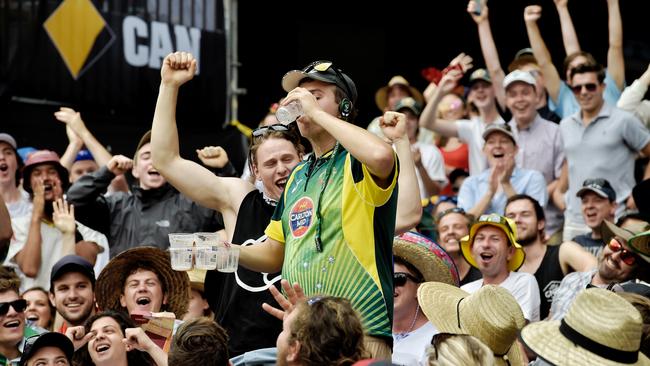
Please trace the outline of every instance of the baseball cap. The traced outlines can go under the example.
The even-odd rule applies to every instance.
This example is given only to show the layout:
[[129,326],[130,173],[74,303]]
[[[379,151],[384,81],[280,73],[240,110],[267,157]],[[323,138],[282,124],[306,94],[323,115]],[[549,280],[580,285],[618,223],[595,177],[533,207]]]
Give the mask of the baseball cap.
[[36,148],[32,147],[22,147],[17,149],[17,152],[23,162],[27,161],[28,158],[31,153],[38,151]]
[[471,73],[469,79],[469,84],[471,85],[478,81],[484,81],[488,83],[492,84],[492,81],[490,76],[486,69],[482,68],[479,68]]
[[9,145],[13,147],[13,149],[17,149],[17,144],[14,138],[10,135],[6,133],[0,133],[0,142],[4,142],[9,144]]
[[26,339],[24,345],[23,352],[20,359],[19,365],[24,366],[41,348],[48,347],[55,347],[61,349],[70,363],[74,352],[74,347],[71,341],[63,334],[56,332],[48,332],[38,335],[36,335]]
[[499,132],[504,134],[508,136],[512,140],[515,145],[517,145],[517,143],[513,133],[509,125],[504,123],[493,123],[488,125],[482,135],[483,139],[487,140],[490,135],[495,132]]
[[399,100],[394,109],[395,111],[399,111],[403,109],[408,109],[412,111],[416,116],[420,116],[421,112],[422,112],[422,108],[421,104],[417,102],[414,98],[410,97],[407,97],[400,100]]
[[515,54],[514,58],[515,60],[523,56],[528,55],[534,55],[533,50],[532,48],[528,47],[526,48],[521,49]]
[[92,154],[87,150],[85,149],[83,149],[79,151],[75,158],[75,162],[79,161],[90,160],[94,160],[94,158]]
[[610,183],[606,179],[600,178],[593,179],[586,179],[583,183],[582,188],[577,192],[576,196],[581,197],[588,191],[593,192],[604,198],[608,198],[610,202],[614,202],[616,199],[616,193]]
[[530,72],[519,70],[515,70],[510,73],[504,78],[503,85],[504,89],[506,89],[515,82],[522,82],[530,85],[534,87],[536,86],[536,80]]
[[89,278],[94,287],[95,281],[95,275],[93,265],[81,256],[75,255],[67,255],[62,258],[53,265],[51,272],[50,287],[53,291],[53,282],[66,273],[77,272],[82,274]]
[[356,86],[352,79],[337,68],[331,61],[322,60],[313,62],[301,70],[293,70],[286,73],[282,79],[282,87],[287,93],[299,86],[304,79],[309,79],[321,81],[327,83],[334,84],[346,93],[347,97],[354,103],[356,103],[358,95]]

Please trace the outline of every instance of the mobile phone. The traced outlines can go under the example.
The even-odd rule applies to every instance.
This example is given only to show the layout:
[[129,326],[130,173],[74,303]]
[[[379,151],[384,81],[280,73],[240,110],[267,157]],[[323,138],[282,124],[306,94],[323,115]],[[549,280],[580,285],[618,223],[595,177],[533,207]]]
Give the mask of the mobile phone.
[[474,5],[475,3],[474,9],[472,13],[477,16],[480,16],[482,11],[481,6],[481,0],[474,0]]

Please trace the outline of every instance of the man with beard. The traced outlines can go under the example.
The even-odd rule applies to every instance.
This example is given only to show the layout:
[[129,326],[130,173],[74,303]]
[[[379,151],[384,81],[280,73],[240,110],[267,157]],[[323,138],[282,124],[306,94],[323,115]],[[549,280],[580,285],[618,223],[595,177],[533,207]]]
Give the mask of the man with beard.
[[57,311],[65,321],[57,332],[64,333],[70,327],[84,325],[86,320],[95,313],[95,297],[94,292],[95,280],[95,276],[92,264],[81,257],[76,255],[69,255],[62,258],[53,266],[51,274],[50,301]]
[[587,271],[597,266],[597,261],[595,257],[575,242],[566,242],[557,246],[549,246],[544,242],[545,222],[544,211],[537,201],[528,195],[515,195],[510,198],[506,204],[505,215],[514,221],[517,227],[517,242],[522,245],[526,255],[524,263],[519,271],[533,274],[538,282],[540,294],[540,319],[546,319],[555,293],[565,275],[574,271]]
[[566,275],[556,292],[552,303],[549,316],[551,320],[559,320],[563,318],[575,298],[582,290],[592,287],[600,287],[620,291],[624,290],[617,284],[637,279],[647,282],[650,280],[649,265],[650,257],[632,251],[627,241],[637,234],[648,230],[650,224],[637,217],[632,216],[621,218],[616,226],[610,221],[604,220],[600,227],[603,239],[607,243],[598,257],[598,267],[586,272],[577,272]]
[[22,290],[34,287],[49,289],[51,268],[58,260],[68,254],[79,254],[101,268],[108,260],[108,244],[105,236],[76,222],[73,207],[63,200],[63,194],[68,182],[68,172],[60,163],[57,153],[46,150],[30,153],[23,170],[23,188],[32,198],[33,207],[31,215],[20,217],[11,221],[15,236],[12,240],[4,264],[16,268],[21,280]]
[[468,235],[471,224],[471,221],[462,208],[454,207],[443,211],[436,217],[438,232],[439,243],[452,258],[458,270],[461,286],[481,278],[481,272],[476,268],[470,265],[462,256],[460,244],[460,239]]

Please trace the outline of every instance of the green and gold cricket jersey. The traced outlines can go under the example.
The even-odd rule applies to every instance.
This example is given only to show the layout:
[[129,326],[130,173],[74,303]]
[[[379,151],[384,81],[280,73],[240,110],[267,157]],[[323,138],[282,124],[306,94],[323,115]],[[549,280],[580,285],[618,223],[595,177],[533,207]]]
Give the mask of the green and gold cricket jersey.
[[[285,244],[285,250],[282,276],[291,283],[298,282],[308,296],[319,294],[348,298],[360,314],[367,334],[378,337],[391,338],[393,302],[392,269],[392,243],[394,234],[397,202],[397,162],[394,168],[390,185],[385,189],[378,186],[366,167],[347,152],[343,147],[339,147],[338,152],[330,151],[318,159],[311,159],[296,166],[290,177],[266,232],[268,237]],[[317,244],[319,195],[320,203],[320,245]],[[327,169],[332,169],[326,183]]]

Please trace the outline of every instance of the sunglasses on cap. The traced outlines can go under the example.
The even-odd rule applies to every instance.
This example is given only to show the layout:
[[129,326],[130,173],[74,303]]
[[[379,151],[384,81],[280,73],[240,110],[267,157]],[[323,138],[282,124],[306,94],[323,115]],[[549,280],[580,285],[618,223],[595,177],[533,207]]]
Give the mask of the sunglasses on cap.
[[571,86],[571,90],[572,90],[574,94],[580,94],[582,91],[584,86],[588,92],[593,92],[597,90],[597,86],[599,86],[595,83],[587,83],[585,84],[580,84]]
[[608,186],[610,185],[605,179],[601,178],[597,178],[595,179],[588,179],[583,182],[583,187],[588,187],[603,188],[607,185]]
[[499,224],[504,225],[508,230],[511,234],[514,234],[507,219],[504,217],[500,215],[492,214],[488,214],[490,215],[481,215],[477,221],[478,223],[485,222]]
[[274,132],[295,133],[296,127],[296,122],[292,122],[286,125],[281,123],[265,126],[259,127],[252,131],[252,136],[255,138],[263,136],[268,133]]
[[464,209],[460,207],[453,207],[443,211],[437,215],[436,220],[437,221],[439,222],[441,219],[447,215],[454,213],[463,214],[461,215],[466,215],[466,213]]
[[12,307],[16,312],[21,313],[26,309],[27,305],[27,301],[24,299],[19,299],[9,302],[0,302],[0,316],[4,316],[9,312],[9,308]]
[[395,272],[393,276],[393,279],[394,287],[400,287],[405,285],[408,279],[415,283],[421,283],[422,281],[414,276],[410,274],[403,272]]
[[326,72],[331,69],[335,73],[337,77],[340,81],[348,98],[352,99],[353,97],[352,90],[342,73],[338,68],[334,66],[333,62],[325,60],[320,60],[311,63],[305,67],[302,71],[307,74],[314,70],[320,72]]
[[620,259],[629,266],[635,265],[637,259],[637,255],[629,250],[623,248],[623,246],[616,238],[612,238],[608,244],[609,249],[614,253],[619,252]]

